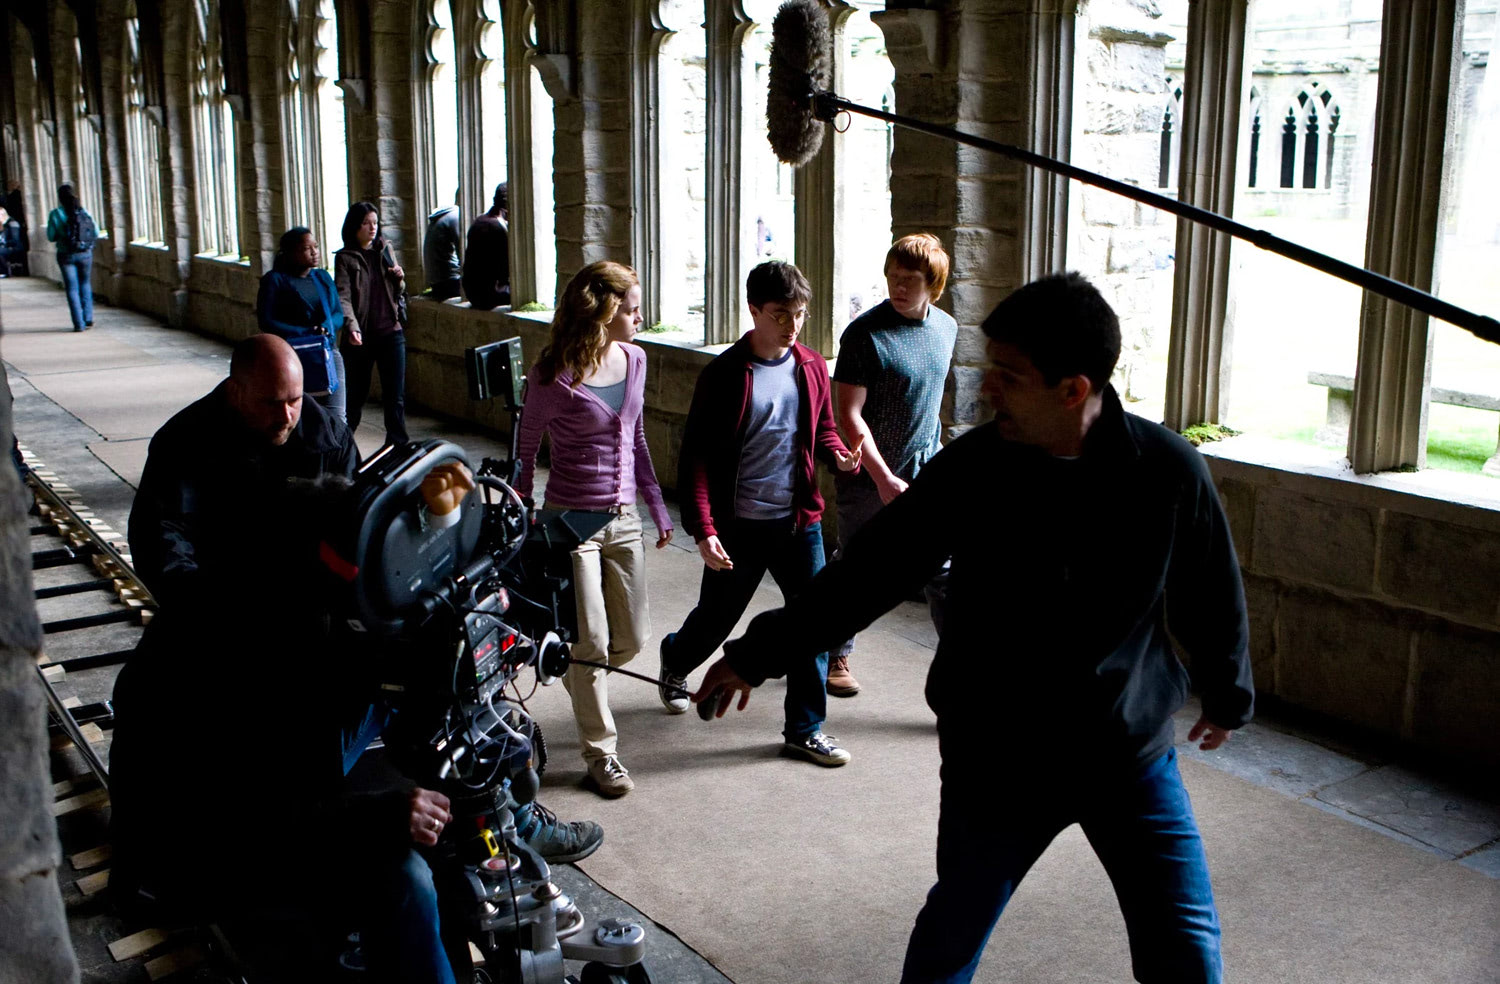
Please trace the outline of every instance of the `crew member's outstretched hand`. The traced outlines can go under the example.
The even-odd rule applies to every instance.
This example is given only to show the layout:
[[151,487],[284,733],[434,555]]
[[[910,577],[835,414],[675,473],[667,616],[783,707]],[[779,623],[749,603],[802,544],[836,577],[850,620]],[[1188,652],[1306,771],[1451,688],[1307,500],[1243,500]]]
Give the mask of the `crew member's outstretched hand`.
[[435,845],[442,830],[452,818],[450,801],[444,794],[416,787],[408,796],[409,830],[412,841],[420,845],[431,846]]
[[735,673],[726,657],[722,657],[712,665],[700,684],[700,689],[690,697],[693,702],[699,704],[699,715],[706,720],[710,717],[721,717],[727,712],[737,692],[739,696],[737,710],[744,711],[753,688]]

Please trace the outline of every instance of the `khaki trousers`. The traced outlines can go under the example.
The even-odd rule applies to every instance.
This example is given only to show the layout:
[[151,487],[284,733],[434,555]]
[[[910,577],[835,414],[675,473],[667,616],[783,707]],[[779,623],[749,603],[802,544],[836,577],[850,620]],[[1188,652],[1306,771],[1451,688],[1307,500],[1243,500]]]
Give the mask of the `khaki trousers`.
[[[641,517],[635,506],[628,506],[611,523],[573,551],[572,557],[579,636],[571,648],[574,657],[621,667],[636,656],[650,637],[644,562],[644,546]],[[617,753],[617,730],[608,703],[608,671],[596,667],[570,665],[562,680],[571,697],[585,761],[592,762]],[[548,508],[570,508],[548,501]]]

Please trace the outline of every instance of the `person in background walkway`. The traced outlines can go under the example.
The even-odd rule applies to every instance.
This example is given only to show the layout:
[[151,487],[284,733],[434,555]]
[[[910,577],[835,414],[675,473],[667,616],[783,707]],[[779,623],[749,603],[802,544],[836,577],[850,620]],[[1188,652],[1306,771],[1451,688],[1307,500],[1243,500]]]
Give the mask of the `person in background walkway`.
[[309,229],[295,226],[282,235],[272,270],[261,278],[256,307],[260,331],[280,336],[292,345],[304,369],[304,392],[344,422],[346,394],[344,361],[335,344],[337,332],[344,325],[344,315],[332,276],[318,266],[321,258],[318,243]]
[[19,184],[13,182],[5,198],[5,208],[13,220],[19,224],[20,230],[20,243],[23,259],[30,249],[29,226],[25,212],[24,200]]
[[22,234],[19,222],[8,214],[6,208],[0,208],[0,277],[7,277],[24,272],[25,260],[25,252],[22,246]]
[[[770,260],[752,269],[745,286],[754,327],[706,366],[697,380],[681,446],[679,488],[685,529],[694,536],[704,565],[698,603],[677,632],[666,635],[661,644],[662,681],[658,696],[672,714],[687,711],[686,676],[713,655],[737,624],[768,570],[787,600],[801,592],[825,564],[821,522],[824,503],[818,487],[815,457],[845,473],[859,469],[862,449],[847,450],[834,425],[827,366],[822,356],[797,341],[811,298],[811,286],[797,266]],[[832,768],[848,763],[852,755],[821,731],[826,715],[827,651],[805,652],[788,664],[782,753]]]
[[404,271],[395,261],[379,229],[379,215],[373,203],[359,202],[351,206],[342,225],[343,248],[335,254],[335,277],[345,330],[341,347],[348,385],[347,420],[352,431],[358,427],[370,387],[372,367],[379,369],[384,410],[385,444],[400,444],[408,439],[404,411],[406,356],[404,327],[407,305]]
[[[838,541],[845,544],[882,506],[894,500],[941,447],[941,408],[944,386],[958,333],[954,318],[934,305],[944,292],[950,260],[937,236],[921,232],[896,240],[884,261],[889,298],[854,320],[843,334],[833,377],[836,413],[843,439],[852,446],[862,441],[865,467],[859,475],[837,474]],[[831,652],[827,690],[831,696],[852,697],[861,689],[848,666],[855,644],[851,637]],[[940,605],[940,586],[928,589],[933,606]]]
[[[631,342],[642,322],[642,290],[634,269],[602,260],[583,268],[567,286],[553,319],[550,340],[530,372],[518,446],[521,468],[517,491],[532,494],[536,453],[543,433],[551,434],[551,468],[544,501],[548,508],[611,512],[617,518],[572,553],[579,634],[571,652],[575,658],[620,666],[635,658],[650,634],[641,519],[636,507],[637,492],[644,496],[658,532],[657,549],[665,548],[674,534],[645,439],[644,422],[645,352]],[[572,664],[563,679],[573,703],[590,784],[607,798],[626,794],[635,786],[618,755],[618,733],[608,705],[607,670]]]
[[508,184],[502,181],[495,189],[491,210],[474,220],[469,227],[463,265],[462,281],[464,292],[473,308],[487,310],[510,303],[509,239],[508,234]]
[[69,309],[74,331],[80,332],[93,325],[93,298],[91,286],[92,253],[97,236],[97,229],[93,219],[82,206],[70,184],[64,184],[58,187],[59,206],[48,215],[47,238],[56,244],[56,258],[67,295]]
[[461,289],[461,267],[459,253],[462,232],[457,191],[454,204],[439,208],[428,216],[423,248],[423,262],[425,278],[430,297],[436,301],[459,296]]
[[[962,984],[971,980],[993,927],[1029,869],[1058,834],[1077,822],[1111,878],[1122,911],[1136,980],[1148,984],[1217,984],[1223,979],[1219,926],[1202,839],[1178,768],[1173,715],[1188,697],[1190,681],[1201,691],[1202,713],[1186,737],[1208,751],[1251,720],[1254,698],[1245,596],[1229,526],[1205,458],[1172,430],[1125,412],[1110,380],[1121,350],[1118,318],[1096,288],[1077,273],[1048,276],[1011,293],[983,322],[990,365],[981,389],[996,417],[953,441],[849,541],[842,555],[784,608],[760,614],[706,674],[697,696],[719,715],[758,684],[868,625],[926,582],[951,557],[945,622],[924,691],[936,718],[942,763],[935,884],[915,922],[901,975],[902,984]],[[1191,679],[1175,646],[1192,657]]]

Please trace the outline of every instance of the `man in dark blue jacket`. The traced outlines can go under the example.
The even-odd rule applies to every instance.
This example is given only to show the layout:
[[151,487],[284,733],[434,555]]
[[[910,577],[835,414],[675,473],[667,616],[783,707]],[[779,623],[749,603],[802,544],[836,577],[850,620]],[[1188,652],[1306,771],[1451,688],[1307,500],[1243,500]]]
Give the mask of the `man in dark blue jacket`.
[[1125,918],[1136,979],[1152,983],[1220,982],[1219,929],[1202,842],[1177,768],[1172,716],[1187,698],[1190,681],[1167,632],[1189,653],[1204,710],[1188,737],[1214,749],[1251,718],[1253,699],[1245,602],[1230,532],[1206,463],[1189,444],[1163,427],[1126,413],[1108,381],[1121,351],[1117,317],[1094,287],[1077,274],[1050,276],[1012,293],[984,322],[991,365],[983,386],[996,418],[954,441],[852,539],[844,553],[785,608],[760,615],[710,670],[694,700],[716,700],[718,714],[793,661],[862,629],[927,581],[948,555],[952,557],[945,625],[927,681],[926,699],[936,714],[943,766],[937,858],[938,877],[911,935],[902,982],[970,981],[988,936],[1021,879],[1056,834],[1079,823],[1114,882]]

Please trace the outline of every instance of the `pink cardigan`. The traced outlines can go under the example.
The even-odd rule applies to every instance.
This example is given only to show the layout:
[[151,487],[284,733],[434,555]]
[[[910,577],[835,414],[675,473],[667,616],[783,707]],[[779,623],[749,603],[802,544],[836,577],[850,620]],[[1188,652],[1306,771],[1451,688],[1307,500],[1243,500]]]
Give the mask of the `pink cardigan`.
[[521,467],[517,490],[528,497],[533,491],[536,454],[544,431],[551,434],[551,466],[545,498],[579,509],[604,510],[616,505],[635,505],[638,491],[645,499],[659,533],[672,529],[646,442],[643,421],[645,374],[645,353],[638,345],[620,344],[628,360],[624,402],[618,414],[585,386],[571,387],[572,375],[562,370],[551,383],[541,383],[536,366],[530,370],[518,444]]

